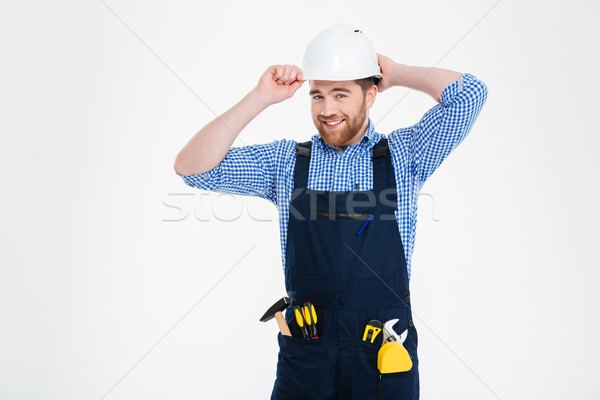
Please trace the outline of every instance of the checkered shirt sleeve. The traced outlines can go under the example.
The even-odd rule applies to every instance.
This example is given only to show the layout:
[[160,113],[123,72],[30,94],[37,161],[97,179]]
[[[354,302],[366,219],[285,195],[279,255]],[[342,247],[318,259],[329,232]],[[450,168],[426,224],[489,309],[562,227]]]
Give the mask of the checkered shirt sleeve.
[[411,127],[411,138],[414,154],[414,164],[417,181],[421,187],[448,155],[462,142],[469,132],[478,116],[487,98],[487,86],[470,73],[464,73],[459,79],[446,87],[440,97],[440,103],[433,107],[425,113],[418,123]]
[[275,171],[280,141],[274,141],[269,143],[230,148],[221,162],[212,169],[206,172],[189,176],[178,174],[183,180],[186,185],[200,189],[223,193],[262,197],[277,205],[277,198],[275,184]]

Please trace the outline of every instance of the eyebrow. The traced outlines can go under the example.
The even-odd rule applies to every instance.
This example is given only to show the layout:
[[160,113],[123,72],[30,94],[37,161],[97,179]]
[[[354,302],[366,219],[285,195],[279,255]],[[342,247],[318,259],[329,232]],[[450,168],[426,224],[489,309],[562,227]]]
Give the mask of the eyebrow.
[[[337,87],[332,89],[329,91],[331,92],[339,91],[349,93],[351,94],[351,92],[349,89],[341,87]],[[321,94],[321,93],[318,89],[314,89],[309,92],[309,95],[317,94]]]

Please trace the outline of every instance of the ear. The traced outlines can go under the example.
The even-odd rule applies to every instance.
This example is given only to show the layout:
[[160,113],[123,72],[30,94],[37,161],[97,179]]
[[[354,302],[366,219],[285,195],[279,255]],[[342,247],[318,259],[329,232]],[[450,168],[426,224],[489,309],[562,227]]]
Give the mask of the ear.
[[378,88],[376,85],[372,85],[370,89],[367,91],[366,96],[366,108],[369,109],[372,107],[375,101],[376,96],[378,92]]

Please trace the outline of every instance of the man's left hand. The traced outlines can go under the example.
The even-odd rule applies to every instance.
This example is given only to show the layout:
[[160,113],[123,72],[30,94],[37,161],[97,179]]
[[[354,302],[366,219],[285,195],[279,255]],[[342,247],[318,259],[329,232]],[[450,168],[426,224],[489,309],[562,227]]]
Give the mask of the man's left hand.
[[397,85],[393,81],[393,74],[392,70],[396,64],[393,60],[387,57],[377,53],[378,58],[378,62],[382,72],[382,77],[378,84],[378,91],[381,92],[391,87]]

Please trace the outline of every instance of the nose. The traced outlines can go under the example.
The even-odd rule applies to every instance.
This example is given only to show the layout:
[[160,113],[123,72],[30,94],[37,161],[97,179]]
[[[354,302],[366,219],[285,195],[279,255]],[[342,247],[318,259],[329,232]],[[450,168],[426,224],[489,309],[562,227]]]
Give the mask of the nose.
[[337,112],[337,108],[334,100],[326,98],[325,98],[323,102],[323,105],[321,111],[321,115],[325,117],[334,116]]

